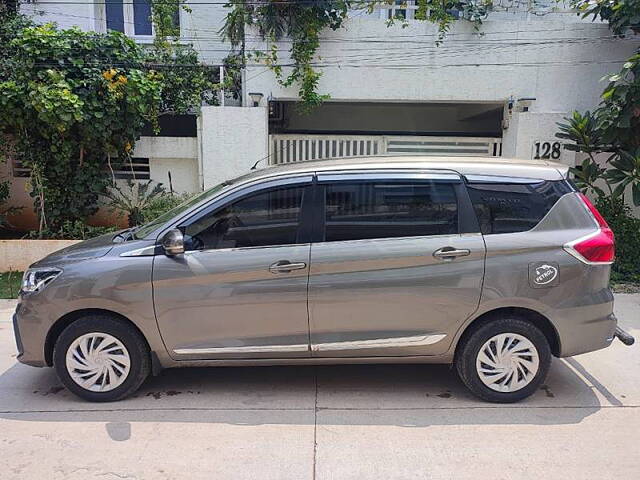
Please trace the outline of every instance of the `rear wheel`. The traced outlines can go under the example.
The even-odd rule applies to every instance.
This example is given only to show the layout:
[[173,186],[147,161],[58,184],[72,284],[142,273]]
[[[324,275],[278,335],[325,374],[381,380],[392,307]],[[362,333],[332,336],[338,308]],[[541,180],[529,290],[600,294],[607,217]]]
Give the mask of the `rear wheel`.
[[80,318],[63,330],[55,345],[53,357],[55,369],[62,383],[73,393],[86,400],[98,402],[116,401],[126,397],[135,392],[148,376],[150,370],[149,349],[142,335],[126,321],[106,315],[93,315]]
[[509,403],[519,401],[533,394],[543,382],[548,372],[551,360],[551,351],[545,335],[534,325],[524,320],[516,318],[500,318],[485,324],[473,331],[464,339],[456,356],[456,366],[460,377],[465,385],[477,396],[490,402]]

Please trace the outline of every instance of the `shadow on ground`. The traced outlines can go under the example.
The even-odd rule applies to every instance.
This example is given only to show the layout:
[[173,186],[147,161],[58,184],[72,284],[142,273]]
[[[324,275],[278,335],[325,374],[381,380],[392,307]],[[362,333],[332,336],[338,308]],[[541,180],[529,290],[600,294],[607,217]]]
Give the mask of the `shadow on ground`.
[[134,397],[115,403],[89,403],[78,399],[60,385],[53,369],[37,369],[15,364],[0,376],[0,418],[24,421],[73,422],[107,422],[107,431],[114,440],[127,438],[128,422],[172,422],[223,423],[238,425],[283,424],[312,424],[324,416],[330,417],[331,424],[420,426],[439,425],[529,424],[548,425],[578,423],[602,408],[595,390],[612,405],[621,405],[620,401],[586,371],[578,361],[554,359],[547,382],[534,396],[518,404],[506,405],[488,404],[471,397],[449,365],[372,365],[200,368],[165,370],[160,376],[150,378]]

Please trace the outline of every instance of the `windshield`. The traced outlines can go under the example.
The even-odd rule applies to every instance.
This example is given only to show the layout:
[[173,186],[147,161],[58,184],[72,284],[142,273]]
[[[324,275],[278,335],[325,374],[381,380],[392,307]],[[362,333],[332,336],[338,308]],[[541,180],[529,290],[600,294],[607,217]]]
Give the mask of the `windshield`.
[[207,198],[211,197],[220,191],[225,187],[230,185],[230,182],[223,182],[189,199],[183,203],[166,212],[150,222],[133,231],[133,237],[136,239],[140,239],[144,238],[161,226],[170,220]]

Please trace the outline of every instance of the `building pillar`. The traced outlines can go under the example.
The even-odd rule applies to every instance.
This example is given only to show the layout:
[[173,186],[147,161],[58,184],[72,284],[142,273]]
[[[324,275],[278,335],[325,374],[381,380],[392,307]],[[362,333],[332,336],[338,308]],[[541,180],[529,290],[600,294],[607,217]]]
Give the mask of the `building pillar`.
[[268,111],[266,107],[230,107],[210,106],[202,108],[201,119],[202,124],[201,135],[202,177],[205,190],[222,182],[250,172],[251,167],[260,160],[257,168],[262,168],[268,164]]
[[[540,159],[557,161],[571,166],[575,165],[576,153],[562,148],[563,140],[554,136],[559,130],[556,122],[563,122],[563,118],[569,116],[571,112],[557,113],[520,112],[514,111],[508,120],[508,127],[503,133],[503,144],[502,155],[508,158],[535,159],[537,155]],[[558,151],[556,143],[560,145],[559,158],[554,152]]]

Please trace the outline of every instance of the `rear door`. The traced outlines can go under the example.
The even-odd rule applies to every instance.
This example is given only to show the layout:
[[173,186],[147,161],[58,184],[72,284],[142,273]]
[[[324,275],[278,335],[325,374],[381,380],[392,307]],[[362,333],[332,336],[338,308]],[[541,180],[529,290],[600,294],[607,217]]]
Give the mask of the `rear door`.
[[318,176],[316,217],[320,219],[320,229],[311,248],[311,265],[309,287],[310,334],[312,355],[322,357],[431,355],[445,352],[457,328],[478,307],[483,276],[485,249],[469,199],[460,176],[449,172],[413,172],[377,172],[322,174]]

